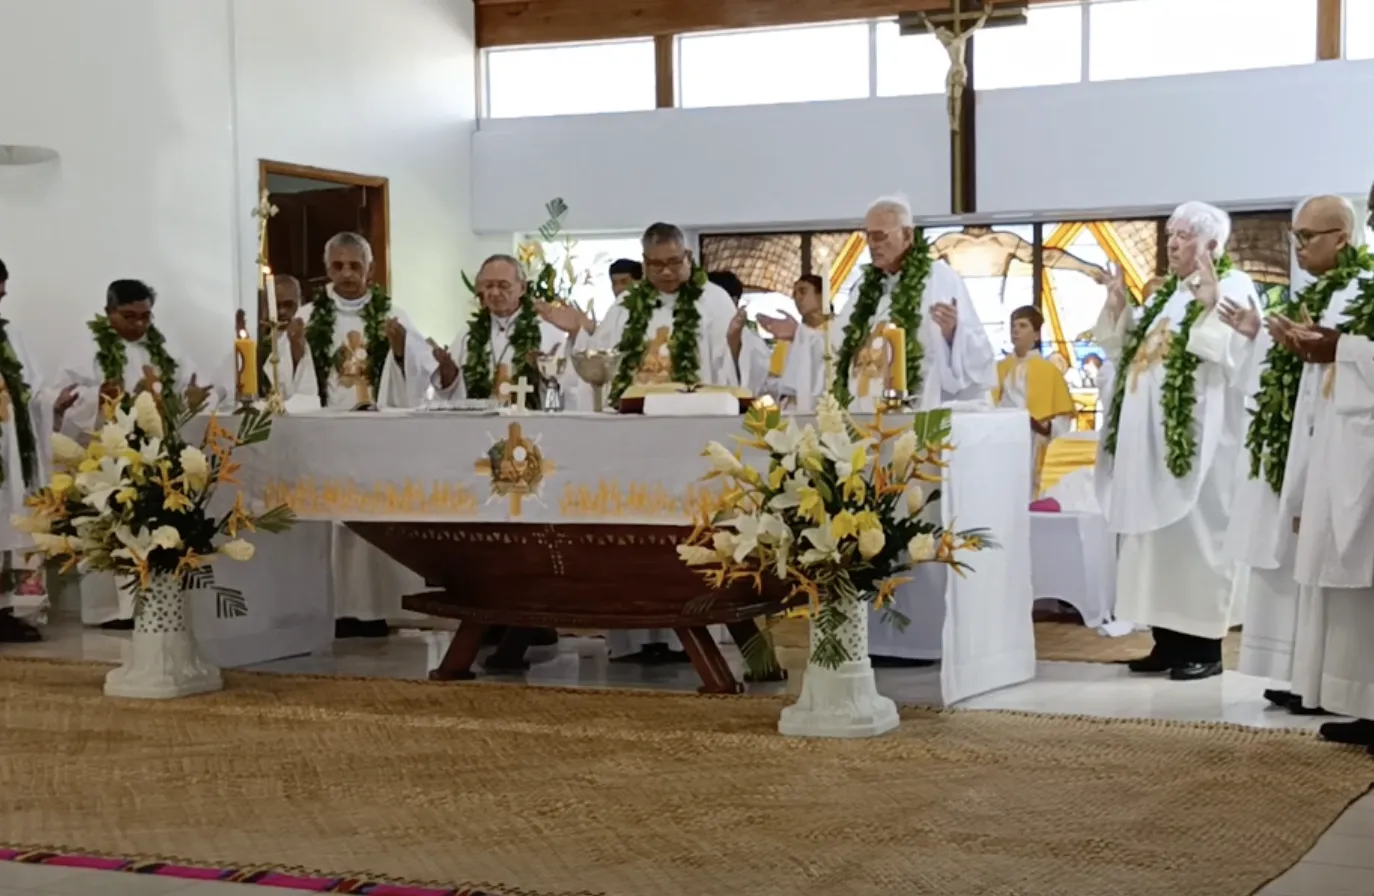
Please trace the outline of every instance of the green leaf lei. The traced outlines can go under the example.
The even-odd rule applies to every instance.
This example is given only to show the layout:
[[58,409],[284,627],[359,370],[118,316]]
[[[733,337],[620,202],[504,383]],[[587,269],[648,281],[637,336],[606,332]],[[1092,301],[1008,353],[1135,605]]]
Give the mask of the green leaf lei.
[[[10,398],[12,415],[19,449],[22,479],[26,489],[35,486],[38,474],[38,460],[33,420],[29,411],[31,391],[23,376],[23,368],[7,333],[8,321],[0,317],[0,377]],[[0,460],[0,485],[7,480],[4,462]]]
[[[707,280],[705,271],[695,266],[690,277],[682,286],[675,299],[670,344],[670,356],[673,381],[692,387],[700,384],[698,345],[699,341],[700,311],[698,304]],[[645,337],[652,312],[662,306],[662,295],[646,280],[642,280],[626,291],[621,300],[628,313],[626,324],[617,347],[621,360],[609,394],[609,400],[614,406],[631,383],[641,364],[646,347]]]
[[[322,405],[329,407],[329,375],[334,362],[337,310],[335,303],[324,289],[316,291],[312,304],[312,310],[306,329],[306,342],[310,349]],[[379,285],[371,285],[369,292],[369,300],[362,308],[361,315],[364,325],[364,337],[369,363],[370,386],[374,400],[379,400],[378,392],[390,347],[386,334],[386,324],[390,317],[391,299]]]
[[[891,296],[890,319],[906,332],[906,360],[908,391],[916,395],[921,392],[923,357],[923,347],[919,337],[922,314],[921,310],[925,287],[932,265],[930,247],[919,229],[915,231],[913,244],[905,257],[899,277]],[[849,387],[852,365],[859,350],[869,337],[872,318],[882,298],[885,273],[871,264],[865,267],[861,283],[836,361],[833,392],[842,407],[848,407],[854,399]]]
[[[1267,351],[1259,389],[1254,397],[1256,405],[1247,434],[1246,445],[1250,455],[1250,479],[1257,479],[1262,475],[1275,494],[1282,492],[1292,427],[1305,362],[1276,342]],[[1361,274],[1374,272],[1374,260],[1364,248],[1347,247],[1338,255],[1335,267],[1275,311],[1291,319],[1297,319],[1304,308],[1315,322],[1320,322],[1334,295],[1345,289]]]
[[[468,398],[483,399],[493,398],[493,378],[491,340],[493,325],[490,310],[480,306],[470,320],[462,376]],[[542,331],[532,296],[527,292],[521,299],[510,338],[514,381],[524,378],[529,384],[536,384],[539,379],[537,368],[529,360],[530,355],[539,351],[542,345]],[[538,408],[538,399],[533,392],[524,397],[528,408]]]
[[[1186,350],[1191,327],[1206,309],[1202,302],[1194,300],[1189,305],[1179,330],[1172,340],[1168,354],[1164,360],[1165,376],[1160,399],[1164,414],[1164,431],[1166,446],[1166,466],[1177,479],[1190,474],[1197,449],[1194,414],[1196,403],[1195,373],[1202,360]],[[1106,451],[1115,457],[1118,431],[1127,378],[1131,364],[1154,323],[1177,290],[1181,278],[1172,273],[1146,306],[1140,319],[1128,333],[1117,368],[1103,442]],[[1219,281],[1231,271],[1233,264],[1228,255],[1215,262],[1214,270]]]
[[[117,333],[104,315],[98,315],[87,324],[95,339],[97,364],[105,381],[123,384],[127,362],[126,340]],[[144,338],[144,344],[153,365],[157,370],[159,378],[166,388],[175,391],[177,382],[178,364],[167,352],[165,338],[155,325],[150,325]]]

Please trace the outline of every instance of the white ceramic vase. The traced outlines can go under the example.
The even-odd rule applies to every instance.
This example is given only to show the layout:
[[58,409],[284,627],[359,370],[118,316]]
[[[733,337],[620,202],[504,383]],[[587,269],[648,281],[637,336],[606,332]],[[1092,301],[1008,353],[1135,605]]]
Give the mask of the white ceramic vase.
[[142,699],[167,699],[221,690],[223,686],[221,671],[201,656],[187,617],[185,597],[180,577],[169,573],[155,573],[137,596],[132,639],[125,652],[123,664],[106,675],[104,692],[107,696]]
[[844,603],[845,621],[837,634],[851,660],[831,670],[815,663],[815,651],[818,639],[813,621],[811,636],[811,658],[807,666],[801,692],[795,704],[782,710],[777,730],[784,735],[800,737],[863,738],[879,736],[896,728],[900,722],[895,702],[878,693],[873,669],[868,656],[869,603],[853,599]]

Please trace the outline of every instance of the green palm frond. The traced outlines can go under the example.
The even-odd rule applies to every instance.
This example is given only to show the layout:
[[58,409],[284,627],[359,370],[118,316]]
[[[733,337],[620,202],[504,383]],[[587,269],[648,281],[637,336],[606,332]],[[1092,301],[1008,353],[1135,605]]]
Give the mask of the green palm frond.
[[952,411],[948,409],[938,409],[918,412],[913,416],[913,429],[917,437],[918,445],[925,447],[944,443],[948,441],[952,431]]

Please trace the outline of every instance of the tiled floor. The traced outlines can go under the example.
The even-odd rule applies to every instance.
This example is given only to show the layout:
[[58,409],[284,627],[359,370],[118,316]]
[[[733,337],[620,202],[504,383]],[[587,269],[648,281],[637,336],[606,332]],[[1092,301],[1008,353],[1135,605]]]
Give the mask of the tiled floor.
[[[963,703],[966,708],[1227,722],[1256,726],[1315,728],[1322,720],[1298,718],[1266,708],[1261,694],[1266,682],[1230,672],[1218,679],[1184,684],[1131,676],[1120,666],[1041,662],[1036,680]],[[1262,892],[1264,896],[1374,896],[1374,799],[1371,795],[1349,810],[1296,868]],[[168,896],[244,896],[255,891],[242,885],[206,883],[0,863],[0,896],[46,893],[58,896]],[[606,663],[601,640],[565,638],[559,649],[530,653],[536,664],[523,679],[530,683],[562,686],[625,687],[692,691],[698,682],[689,667],[647,669]],[[407,632],[382,642],[340,642],[331,654],[280,661],[259,668],[270,671],[376,677],[423,678],[446,646],[444,633]],[[49,641],[20,648],[6,647],[6,654],[118,662],[123,636],[89,631],[64,621],[48,628]],[[880,690],[902,703],[938,702],[938,672],[933,669],[883,669],[878,672]]]

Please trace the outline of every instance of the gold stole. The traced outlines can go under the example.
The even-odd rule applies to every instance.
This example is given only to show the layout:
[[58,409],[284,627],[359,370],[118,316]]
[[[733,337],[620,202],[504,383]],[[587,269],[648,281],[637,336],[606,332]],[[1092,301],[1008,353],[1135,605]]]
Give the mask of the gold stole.
[[[1073,417],[1076,412],[1074,403],[1065,378],[1055,366],[1040,355],[1036,354],[1027,357],[1024,362],[1026,378],[1025,387],[1027,411],[1032,420],[1043,423],[1062,416]],[[997,383],[992,394],[993,405],[1000,404],[1004,382],[1013,372],[1018,362],[1016,356],[1007,356],[997,364]],[[1036,435],[1034,464],[1036,493],[1043,468],[1050,439]]]

